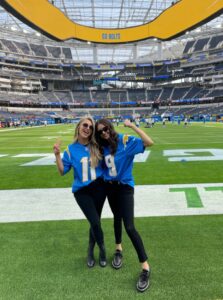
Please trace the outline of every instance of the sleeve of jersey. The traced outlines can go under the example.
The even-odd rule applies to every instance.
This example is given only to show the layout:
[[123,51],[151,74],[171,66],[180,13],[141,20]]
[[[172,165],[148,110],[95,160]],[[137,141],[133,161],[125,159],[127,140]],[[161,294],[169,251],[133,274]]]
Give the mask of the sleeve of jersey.
[[69,154],[68,155],[68,150],[66,149],[63,154],[63,156],[62,160],[64,168],[63,175],[64,175],[69,172],[72,166]]
[[142,139],[132,136],[128,136],[128,139],[126,143],[126,150],[128,155],[135,155],[139,153],[143,153],[145,149],[144,143],[143,143]]

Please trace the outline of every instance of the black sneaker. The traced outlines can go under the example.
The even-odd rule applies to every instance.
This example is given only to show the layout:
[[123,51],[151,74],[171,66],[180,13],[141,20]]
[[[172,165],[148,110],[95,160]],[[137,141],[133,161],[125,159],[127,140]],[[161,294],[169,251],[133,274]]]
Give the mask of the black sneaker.
[[141,292],[143,292],[149,288],[149,284],[150,284],[149,280],[150,274],[151,273],[150,269],[148,270],[143,269],[142,272],[141,272],[136,286],[138,291]]
[[122,251],[117,249],[114,254],[113,261],[112,259],[112,264],[113,268],[118,269],[120,269],[122,266],[122,257],[123,259]]

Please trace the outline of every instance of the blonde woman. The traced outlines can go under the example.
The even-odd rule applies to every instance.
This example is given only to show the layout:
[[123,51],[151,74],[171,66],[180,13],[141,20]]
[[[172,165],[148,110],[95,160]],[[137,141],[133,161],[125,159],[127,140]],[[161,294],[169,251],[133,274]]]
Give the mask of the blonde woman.
[[[61,160],[60,151],[60,144],[58,143],[54,144],[53,150],[56,158],[56,162],[58,170],[61,175],[64,175],[73,168],[74,178],[72,186],[72,191],[77,202],[90,224],[90,236],[91,240],[95,240],[99,248],[99,263],[101,267],[106,267],[106,256],[104,244],[104,239],[100,221],[101,213],[105,199],[105,192],[103,179],[102,158],[97,144],[94,137],[95,135],[95,127],[93,119],[91,117],[87,117],[80,120],[76,127],[74,137],[73,143],[69,145],[63,154],[63,158]],[[93,267],[95,263],[93,251],[94,246],[88,249],[87,267]]]

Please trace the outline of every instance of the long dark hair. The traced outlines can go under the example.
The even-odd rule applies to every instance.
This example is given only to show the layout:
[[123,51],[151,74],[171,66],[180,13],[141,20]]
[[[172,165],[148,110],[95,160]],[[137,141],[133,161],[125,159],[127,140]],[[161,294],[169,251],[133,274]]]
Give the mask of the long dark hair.
[[[113,125],[109,120],[105,119],[99,119],[95,124],[95,137],[98,144],[99,144],[101,153],[103,154],[103,146],[109,146],[111,154],[114,155],[117,149],[118,143],[118,134],[115,130]],[[104,140],[98,132],[98,125],[101,124],[109,128],[109,131],[110,137],[108,140]]]

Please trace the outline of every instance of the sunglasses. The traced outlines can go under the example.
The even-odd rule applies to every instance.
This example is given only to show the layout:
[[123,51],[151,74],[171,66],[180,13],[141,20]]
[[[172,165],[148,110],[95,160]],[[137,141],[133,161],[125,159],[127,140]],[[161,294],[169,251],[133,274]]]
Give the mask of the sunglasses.
[[104,132],[106,132],[110,129],[108,128],[110,127],[106,126],[96,132],[100,135]]
[[90,128],[88,129],[93,130],[93,126],[86,123],[82,123],[82,126],[87,129]]

